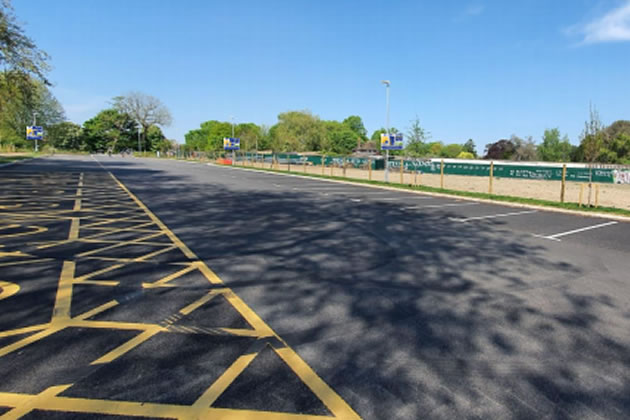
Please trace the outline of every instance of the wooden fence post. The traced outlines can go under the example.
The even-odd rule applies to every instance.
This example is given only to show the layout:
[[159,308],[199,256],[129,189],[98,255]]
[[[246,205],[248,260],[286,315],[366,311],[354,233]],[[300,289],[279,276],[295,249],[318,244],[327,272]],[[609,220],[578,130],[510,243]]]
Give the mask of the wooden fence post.
[[322,175],[325,175],[325,165],[326,155],[322,155],[321,159],[322,169]]
[[560,199],[561,203],[565,203],[566,180],[567,165],[563,163],[562,173],[561,190],[561,194]]
[[369,176],[368,178],[371,182],[372,178],[372,160],[370,157],[368,160],[368,168]]
[[404,161],[402,157],[401,156],[400,163],[400,183],[403,184],[404,184]]
[[441,159],[440,174],[440,185],[443,190],[444,187],[444,159]]
[[583,197],[584,187],[584,183],[580,184],[579,201],[579,207],[582,207]]

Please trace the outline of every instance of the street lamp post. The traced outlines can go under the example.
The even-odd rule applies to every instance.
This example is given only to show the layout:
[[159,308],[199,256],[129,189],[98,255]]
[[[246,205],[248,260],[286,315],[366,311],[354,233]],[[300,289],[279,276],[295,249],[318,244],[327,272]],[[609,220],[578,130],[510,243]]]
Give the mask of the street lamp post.
[[138,125],[138,152],[140,155],[141,151],[141,127],[142,126]]
[[[386,87],[386,133],[389,139],[389,113],[390,115],[389,106],[389,98],[390,86],[391,82],[388,80],[383,80],[382,82]],[[385,168],[385,182],[388,182],[389,162],[389,149],[386,149]]]

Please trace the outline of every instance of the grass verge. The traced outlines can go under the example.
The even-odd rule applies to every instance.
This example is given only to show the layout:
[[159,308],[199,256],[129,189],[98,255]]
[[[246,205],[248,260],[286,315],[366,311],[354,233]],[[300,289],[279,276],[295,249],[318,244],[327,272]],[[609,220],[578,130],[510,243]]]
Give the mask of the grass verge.
[[21,154],[17,155],[0,155],[0,164],[10,163],[13,162],[32,158],[35,156],[32,154]]
[[544,200],[475,192],[454,190],[425,186],[416,186],[409,184],[386,183],[381,181],[374,181],[336,176],[302,173],[297,171],[291,172],[280,170],[236,165],[235,167],[261,171],[296,175],[306,177],[325,179],[337,180],[359,184],[365,184],[383,186],[404,190],[408,190],[446,194],[456,196],[475,198],[496,201],[556,208],[583,212],[602,213],[606,213],[630,217],[630,210],[608,207],[594,207],[582,206],[580,207],[578,203],[568,202],[563,203]]

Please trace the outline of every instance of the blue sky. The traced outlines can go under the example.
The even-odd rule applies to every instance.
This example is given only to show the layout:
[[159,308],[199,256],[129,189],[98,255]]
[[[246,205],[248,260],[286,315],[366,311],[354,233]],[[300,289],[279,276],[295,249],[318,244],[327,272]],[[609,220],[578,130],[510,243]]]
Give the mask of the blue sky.
[[558,127],[577,143],[591,100],[598,109],[604,123],[630,118],[630,0],[416,1],[304,1],[266,1],[62,0],[13,0],[16,13],[35,42],[52,56],[54,92],[63,105],[70,120],[81,123],[103,109],[111,98],[135,89],[158,97],[170,108],[175,122],[164,130],[168,137],[183,142],[185,133],[209,119],[245,121],[273,125],[279,112],[307,109],[325,119],[342,119],[350,115],[360,115],[370,133],[385,124],[385,90],[380,80],[391,79],[391,125],[405,131],[416,114],[435,140],[462,142],[473,137],[481,152],[485,144],[515,134],[540,139],[545,128]]

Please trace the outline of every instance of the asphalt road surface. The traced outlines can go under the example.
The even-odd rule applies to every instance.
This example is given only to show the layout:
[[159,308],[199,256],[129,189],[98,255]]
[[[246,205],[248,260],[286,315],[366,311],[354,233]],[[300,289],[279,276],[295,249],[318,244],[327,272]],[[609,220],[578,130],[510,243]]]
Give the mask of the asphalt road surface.
[[0,418],[223,418],[508,419],[628,419],[630,410],[630,223],[446,198],[181,161],[99,156],[87,157],[54,156],[0,168]]

